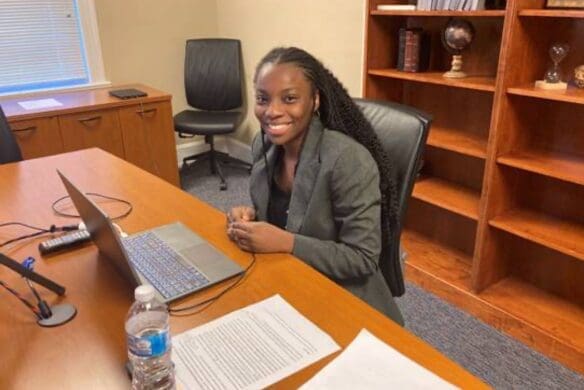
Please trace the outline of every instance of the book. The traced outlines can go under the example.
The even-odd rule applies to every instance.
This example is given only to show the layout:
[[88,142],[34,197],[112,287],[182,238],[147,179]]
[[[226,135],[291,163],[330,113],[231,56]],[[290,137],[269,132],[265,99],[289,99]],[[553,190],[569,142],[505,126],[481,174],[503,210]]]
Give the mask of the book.
[[405,28],[401,28],[399,29],[398,38],[398,56],[396,68],[399,70],[403,71],[404,69],[404,60],[405,44],[406,30]]
[[406,72],[420,72],[428,70],[430,57],[430,35],[420,28],[400,28],[398,36],[399,42],[398,44],[397,69]]

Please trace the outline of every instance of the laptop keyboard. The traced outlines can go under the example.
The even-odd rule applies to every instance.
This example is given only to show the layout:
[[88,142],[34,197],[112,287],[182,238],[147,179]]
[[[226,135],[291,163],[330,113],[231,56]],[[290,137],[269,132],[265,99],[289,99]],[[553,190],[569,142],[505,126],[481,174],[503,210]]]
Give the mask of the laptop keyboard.
[[186,263],[174,250],[152,232],[146,232],[138,235],[124,238],[123,243],[124,247],[128,253],[131,262],[134,266],[161,294],[166,299],[181,296],[209,283],[209,281],[194,265]]

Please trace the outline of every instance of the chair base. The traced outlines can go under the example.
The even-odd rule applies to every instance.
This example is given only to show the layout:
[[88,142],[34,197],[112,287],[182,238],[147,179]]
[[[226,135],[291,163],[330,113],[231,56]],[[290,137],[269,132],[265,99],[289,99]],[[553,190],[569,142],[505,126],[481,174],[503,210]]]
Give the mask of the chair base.
[[211,173],[218,176],[220,180],[220,190],[227,190],[227,184],[223,172],[222,165],[228,165],[231,167],[246,169],[250,173],[252,165],[232,157],[226,153],[211,149],[211,150],[184,158],[181,169],[186,169],[194,164],[189,164],[189,161],[198,162],[206,161],[208,160],[210,164],[210,169]]

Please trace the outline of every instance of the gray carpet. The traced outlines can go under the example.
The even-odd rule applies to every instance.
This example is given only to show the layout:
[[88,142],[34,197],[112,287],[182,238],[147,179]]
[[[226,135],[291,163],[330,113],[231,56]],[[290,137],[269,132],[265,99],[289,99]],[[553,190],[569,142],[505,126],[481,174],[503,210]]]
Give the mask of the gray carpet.
[[[405,295],[396,300],[405,318],[407,328],[469,371],[497,389],[584,389],[584,377],[522,344],[497,330],[411,283],[407,283]],[[224,211],[235,205],[250,204],[248,189],[248,174],[243,170],[225,168],[228,185],[228,191],[220,191],[218,179],[210,175],[207,164],[198,164],[181,171],[182,188],[190,193]]]

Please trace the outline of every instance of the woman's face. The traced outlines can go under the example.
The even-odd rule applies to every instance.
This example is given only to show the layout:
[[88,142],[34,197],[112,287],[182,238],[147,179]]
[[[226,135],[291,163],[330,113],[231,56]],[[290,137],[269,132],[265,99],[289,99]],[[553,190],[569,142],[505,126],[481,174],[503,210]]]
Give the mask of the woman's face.
[[259,70],[255,84],[255,92],[256,96],[254,112],[259,121],[262,128],[268,136],[271,142],[277,145],[295,145],[299,147],[302,142],[303,136],[308,128],[314,111],[318,108],[319,100],[318,93],[313,92],[312,86],[300,68],[293,64],[277,64],[267,63]]

